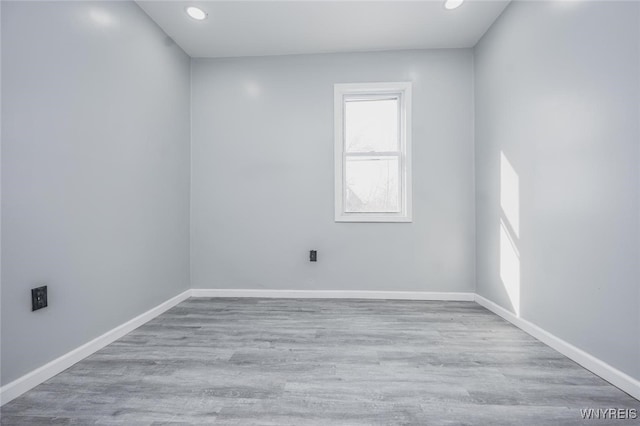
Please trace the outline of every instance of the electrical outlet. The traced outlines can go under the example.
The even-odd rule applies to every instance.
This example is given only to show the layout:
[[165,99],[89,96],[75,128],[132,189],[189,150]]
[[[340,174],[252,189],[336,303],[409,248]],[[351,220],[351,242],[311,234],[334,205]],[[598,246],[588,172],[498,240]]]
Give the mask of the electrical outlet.
[[47,286],[43,286],[37,288],[31,289],[32,307],[32,311],[35,311],[44,308],[48,306],[47,299]]
[[316,262],[317,260],[317,251],[315,250],[311,250],[310,253],[310,262]]

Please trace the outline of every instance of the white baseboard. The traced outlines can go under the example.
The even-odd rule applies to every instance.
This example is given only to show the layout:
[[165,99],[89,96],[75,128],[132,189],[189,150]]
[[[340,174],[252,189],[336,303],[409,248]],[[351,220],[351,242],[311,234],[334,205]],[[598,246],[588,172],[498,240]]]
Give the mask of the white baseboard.
[[474,301],[475,294],[470,292],[433,292],[411,291],[376,291],[354,290],[283,290],[261,289],[192,289],[191,297],[210,297],[259,298],[296,298],[319,299],[372,299],[405,300],[444,301]]
[[476,294],[475,301],[479,304],[513,324],[514,325],[592,372],[640,401],[640,382],[632,377],[584,351],[574,346],[549,332],[530,322],[514,315],[514,314],[493,302],[483,297]]
[[117,327],[81,346],[40,367],[0,388],[0,405],[4,405],[19,396],[56,375],[92,354],[125,335],[183,301],[190,297],[191,291],[187,290],[182,293],[166,301],[144,313]]

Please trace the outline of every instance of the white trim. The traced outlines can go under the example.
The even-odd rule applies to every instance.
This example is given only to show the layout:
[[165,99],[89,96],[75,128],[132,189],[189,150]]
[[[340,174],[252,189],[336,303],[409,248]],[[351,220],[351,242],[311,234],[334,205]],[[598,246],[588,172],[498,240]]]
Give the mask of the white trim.
[[227,297],[250,298],[295,298],[318,299],[370,299],[444,301],[474,301],[474,293],[468,292],[433,292],[411,291],[377,291],[355,290],[284,290],[262,289],[192,289],[192,297],[211,297],[216,298]]
[[481,296],[476,294],[475,299],[476,302],[490,311],[508,321],[514,325],[582,366],[640,401],[640,381],[615,368],[592,355],[576,347],[551,333],[528,321],[518,317],[509,311],[493,302]]
[[166,301],[144,313],[111,330],[96,338],[11,382],[0,388],[0,405],[3,405],[58,374],[80,361],[156,317],[185,300],[191,296],[191,290],[187,290],[182,293]]
[[[411,117],[412,105],[412,82],[385,82],[383,83],[351,83],[334,85],[334,158],[335,180],[334,184],[335,210],[335,222],[412,222],[412,156],[411,152],[412,130],[412,121]],[[365,95],[369,97],[383,95],[393,95],[398,97],[400,121],[399,125],[400,135],[400,148],[393,153],[399,157],[400,212],[377,213],[359,212],[346,212],[344,204],[345,173],[344,126],[344,96]],[[376,152],[348,154],[350,156],[378,156]]]

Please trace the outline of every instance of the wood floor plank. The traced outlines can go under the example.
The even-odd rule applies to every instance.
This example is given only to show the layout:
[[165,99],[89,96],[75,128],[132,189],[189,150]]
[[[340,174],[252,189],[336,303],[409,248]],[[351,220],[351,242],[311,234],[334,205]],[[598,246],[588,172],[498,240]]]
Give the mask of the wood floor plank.
[[[640,402],[473,302],[289,299],[191,298],[1,408],[1,425],[174,425],[207,424],[234,425],[381,425],[410,424],[547,425],[600,424],[596,421],[581,419],[581,408],[626,408],[640,410]],[[618,424],[639,424],[637,420],[620,420]]]

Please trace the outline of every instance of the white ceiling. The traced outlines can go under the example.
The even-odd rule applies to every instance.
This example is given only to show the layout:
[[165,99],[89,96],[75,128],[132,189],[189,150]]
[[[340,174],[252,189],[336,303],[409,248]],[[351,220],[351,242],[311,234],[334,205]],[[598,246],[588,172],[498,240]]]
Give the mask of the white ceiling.
[[[460,8],[450,11],[443,8],[444,0],[402,1],[216,1],[141,1],[136,2],[166,33],[192,57],[225,57],[274,55],[432,48],[461,48],[474,46],[507,5],[510,0],[467,0]],[[197,5],[209,13],[206,21],[194,21],[185,14],[186,5]]]

